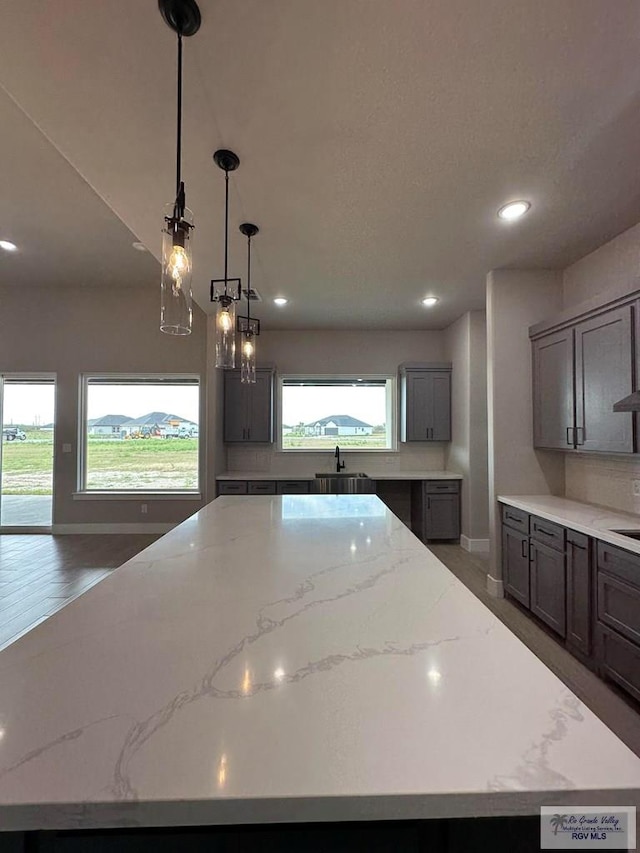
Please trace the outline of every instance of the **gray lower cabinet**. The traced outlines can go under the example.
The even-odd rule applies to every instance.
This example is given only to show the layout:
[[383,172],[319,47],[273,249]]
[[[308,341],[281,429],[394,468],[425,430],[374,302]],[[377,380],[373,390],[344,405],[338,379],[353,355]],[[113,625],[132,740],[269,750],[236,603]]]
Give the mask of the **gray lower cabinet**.
[[218,480],[217,485],[218,495],[228,495],[249,494],[253,495],[264,494],[270,495],[277,494],[308,494],[310,490],[310,480],[288,480],[284,481],[258,480],[247,481],[243,480]]
[[503,523],[502,532],[502,560],[503,580],[505,591],[526,607],[530,607],[530,574],[529,551],[529,536]]
[[456,480],[413,481],[411,492],[411,526],[414,533],[424,541],[439,540],[460,539],[460,481]]
[[401,442],[419,441],[451,441],[451,364],[446,364],[416,366],[400,365],[401,393]]
[[224,375],[224,427],[223,434],[225,443],[273,443],[273,393],[274,373],[272,369],[258,368],[256,372],[256,384],[245,384],[240,382],[240,370],[225,370]]
[[593,600],[592,592],[593,580],[591,543],[588,536],[571,530],[567,530],[566,541],[566,640],[569,648],[580,655],[590,657],[592,649],[592,621]]
[[530,542],[530,610],[563,638],[565,636],[566,628],[566,593],[565,560],[564,550],[560,551],[548,545],[542,543],[532,538]]
[[277,494],[283,495],[298,494],[308,494],[310,490],[310,481],[306,480],[289,480],[285,481],[277,481]]
[[217,481],[217,489],[218,495],[230,495],[247,494],[247,481]]
[[276,481],[271,481],[260,480],[258,481],[247,481],[247,494],[253,495],[262,494],[266,494],[271,495],[276,494]]

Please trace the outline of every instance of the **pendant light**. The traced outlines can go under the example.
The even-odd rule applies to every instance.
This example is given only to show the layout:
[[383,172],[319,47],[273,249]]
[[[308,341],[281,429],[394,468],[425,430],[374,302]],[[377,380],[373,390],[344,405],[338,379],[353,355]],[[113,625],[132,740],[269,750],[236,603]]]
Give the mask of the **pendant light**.
[[247,316],[237,316],[237,329],[241,337],[241,383],[250,384],[256,383],[256,338],[260,333],[260,321],[250,317],[251,293],[251,239],[260,231],[256,225],[249,223],[242,223],[239,229],[247,238],[247,286],[245,291],[247,299]]
[[241,280],[238,278],[228,279],[228,231],[229,209],[229,172],[237,170],[240,162],[236,154],[228,150],[220,149],[214,153],[213,158],[216,165],[225,172],[225,225],[224,248],[224,278],[211,280],[211,302],[217,302],[216,323],[216,359],[215,368],[235,369],[236,326],[235,303],[241,299]]
[[162,249],[161,312],[160,328],[163,333],[174,335],[189,335],[192,329],[192,254],[190,232],[194,225],[192,212],[186,206],[184,183],[181,178],[182,110],[182,38],[192,36],[198,31],[201,21],[200,11],[195,0],[158,0],[159,9],[165,22],[177,35],[178,50],[177,71],[177,129],[176,152],[176,193],[174,202],[165,206]]

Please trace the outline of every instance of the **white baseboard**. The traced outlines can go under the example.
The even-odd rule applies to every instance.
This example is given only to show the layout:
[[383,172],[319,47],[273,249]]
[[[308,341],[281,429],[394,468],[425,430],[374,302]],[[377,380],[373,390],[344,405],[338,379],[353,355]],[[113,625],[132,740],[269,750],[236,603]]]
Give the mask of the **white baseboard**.
[[179,523],[91,523],[57,524],[52,525],[52,534],[127,534],[136,533],[163,534],[174,528]]
[[496,598],[500,598],[504,597],[503,580],[495,578],[489,574],[487,574],[487,591],[491,596]]
[[461,535],[460,540],[461,547],[471,553],[489,553],[490,547],[490,539],[472,539],[464,535]]

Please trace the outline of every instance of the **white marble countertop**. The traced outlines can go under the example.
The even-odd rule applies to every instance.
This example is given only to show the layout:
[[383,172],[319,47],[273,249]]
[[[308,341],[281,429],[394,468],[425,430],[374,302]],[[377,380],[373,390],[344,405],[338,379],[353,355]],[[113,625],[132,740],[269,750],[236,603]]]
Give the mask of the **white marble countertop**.
[[640,804],[640,760],[468,590],[375,496],[365,495],[219,497],[0,654],[0,829],[209,824],[536,814],[540,804]]
[[635,530],[640,531],[640,516],[610,509],[605,507],[575,501],[555,496],[525,495],[527,496],[499,496],[498,501],[523,510],[529,513],[554,522],[584,534],[623,548],[631,552],[640,554],[640,541],[629,538],[613,532],[614,529]]
[[[365,466],[364,472],[372,479],[379,480],[435,480],[439,479],[462,480],[463,476],[457,473],[446,471],[414,471],[372,470]],[[243,471],[232,471],[217,475],[216,480],[239,480],[244,481],[255,480],[284,481],[315,480],[315,472],[308,474],[288,474],[267,472]],[[346,469],[341,473],[348,474],[350,470]]]

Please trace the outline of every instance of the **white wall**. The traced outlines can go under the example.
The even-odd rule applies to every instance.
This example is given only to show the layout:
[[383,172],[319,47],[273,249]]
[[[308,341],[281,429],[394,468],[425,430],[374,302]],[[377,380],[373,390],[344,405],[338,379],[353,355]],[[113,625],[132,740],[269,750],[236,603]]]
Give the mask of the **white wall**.
[[452,440],[445,453],[446,469],[462,474],[464,478],[461,490],[461,525],[462,541],[471,547],[481,547],[489,537],[487,449],[486,336],[486,312],[474,311],[466,314],[445,330],[445,344],[446,358],[452,362],[453,371],[452,394]]
[[[324,374],[397,374],[399,364],[405,361],[445,361],[444,333],[439,331],[268,331],[262,333],[258,341],[258,363],[273,363],[280,374],[295,373]],[[282,453],[270,447],[252,448],[227,446],[227,469],[234,471],[255,471],[307,475],[311,472],[332,470],[334,460],[332,452],[298,453]],[[440,470],[445,467],[445,444],[412,443],[399,445],[399,453],[360,453],[345,451],[344,457],[348,471],[377,470],[381,468],[391,471]]]
[[[77,487],[77,462],[79,377],[84,372],[109,373],[194,373],[200,376],[202,389],[200,438],[201,446],[211,445],[203,487],[205,498],[212,499],[215,473],[221,460],[216,455],[215,421],[218,378],[213,370],[207,379],[207,334],[205,314],[194,305],[194,330],[189,337],[168,337],[159,331],[159,291],[155,284],[124,289],[75,288],[51,290],[43,286],[20,290],[10,287],[0,287],[0,373],[40,372],[56,374],[56,413],[53,520],[55,525],[84,524],[177,523],[195,512],[201,504],[194,501],[144,499],[148,506],[148,513],[142,517],[140,502],[128,500],[74,501],[72,496]],[[70,443],[74,452],[62,454],[62,443]]]
[[487,281],[487,368],[488,402],[489,513],[491,537],[491,563],[488,587],[492,593],[501,594],[500,522],[497,501],[498,495],[535,494],[564,494],[564,454],[533,450],[531,375],[531,347],[528,335],[529,326],[545,319],[562,307],[562,274],[558,271],[532,271],[502,270],[490,272]]
[[[563,307],[570,310],[583,302],[600,298],[605,293],[611,297],[624,295],[640,288],[640,223],[566,269],[563,275]],[[640,478],[640,457],[627,458],[617,455],[606,456],[591,454],[567,454],[566,465],[565,492],[567,497],[603,505],[640,514],[640,499],[632,495],[632,481]]]

